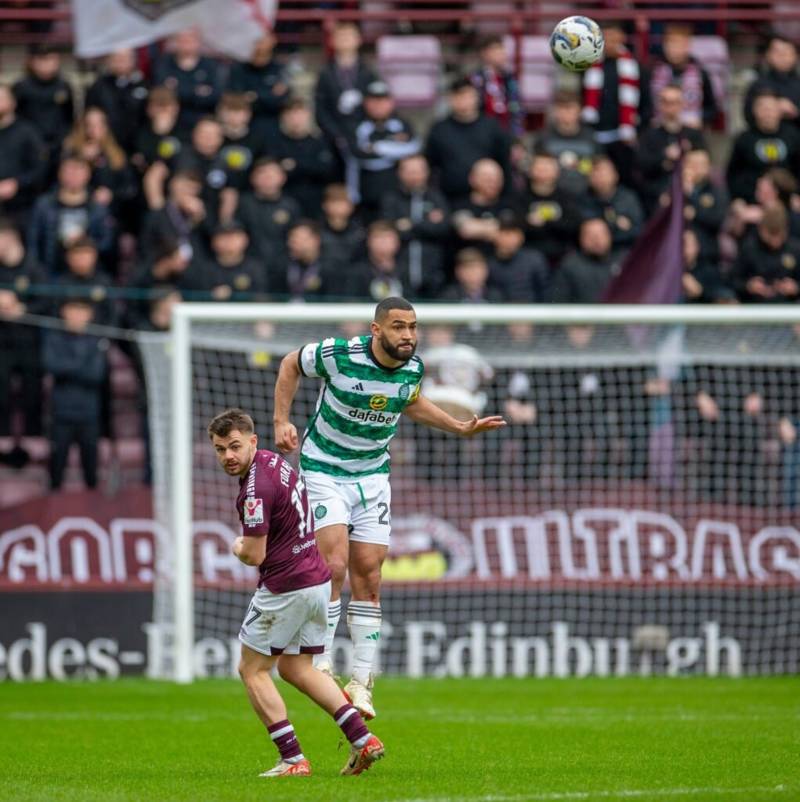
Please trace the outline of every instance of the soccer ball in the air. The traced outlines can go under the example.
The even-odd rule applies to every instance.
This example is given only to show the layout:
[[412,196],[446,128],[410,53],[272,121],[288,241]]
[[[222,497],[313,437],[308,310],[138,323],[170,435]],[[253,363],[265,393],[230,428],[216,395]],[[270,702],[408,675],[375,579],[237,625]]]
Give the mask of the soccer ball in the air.
[[604,49],[604,37],[598,24],[593,20],[584,16],[571,16],[564,19],[557,24],[550,38],[550,50],[557,63],[569,70],[575,72],[583,72],[602,58]]

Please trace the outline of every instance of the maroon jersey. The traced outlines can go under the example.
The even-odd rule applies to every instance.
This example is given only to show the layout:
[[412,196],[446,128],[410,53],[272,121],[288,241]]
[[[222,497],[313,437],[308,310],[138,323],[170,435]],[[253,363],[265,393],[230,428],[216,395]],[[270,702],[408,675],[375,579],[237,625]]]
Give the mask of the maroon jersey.
[[259,567],[260,576],[258,587],[266,586],[271,593],[281,593],[325,583],[331,576],[317,549],[314,533],[314,525],[304,484],[292,466],[278,454],[268,450],[258,450],[249,471],[240,481],[240,489],[236,505],[243,528],[243,535],[247,537],[267,537],[266,558]]

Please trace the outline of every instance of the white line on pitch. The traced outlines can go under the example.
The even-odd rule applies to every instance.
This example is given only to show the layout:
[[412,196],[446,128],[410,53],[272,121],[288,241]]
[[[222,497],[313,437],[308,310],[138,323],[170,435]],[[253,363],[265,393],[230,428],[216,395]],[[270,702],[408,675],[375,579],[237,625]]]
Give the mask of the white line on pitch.
[[728,788],[720,787],[649,789],[624,789],[600,791],[550,792],[508,795],[490,795],[470,797],[438,797],[390,800],[385,802],[568,802],[572,800],[599,799],[626,799],[683,796],[709,796],[759,794],[761,793],[780,794],[795,790],[786,786],[779,785],[768,787]]

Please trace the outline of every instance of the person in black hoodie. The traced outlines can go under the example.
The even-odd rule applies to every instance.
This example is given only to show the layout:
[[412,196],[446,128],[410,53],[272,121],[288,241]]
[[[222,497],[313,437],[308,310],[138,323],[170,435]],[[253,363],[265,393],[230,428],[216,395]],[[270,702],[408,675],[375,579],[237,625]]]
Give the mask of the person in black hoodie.
[[628,248],[633,245],[641,230],[644,220],[644,211],[637,195],[631,190],[620,185],[620,177],[615,165],[609,156],[603,154],[594,157],[589,175],[589,190],[581,204],[583,215],[589,217],[601,217],[605,219],[612,231],[613,247],[617,249]]
[[320,230],[323,252],[331,256],[333,260],[345,265],[361,259],[364,253],[366,233],[347,190],[345,184],[331,184],[326,187],[322,204],[323,218]]
[[169,169],[173,169],[178,156],[185,145],[178,135],[177,123],[180,110],[180,105],[174,92],[166,87],[154,87],[149,94],[145,110],[146,118],[134,133],[134,153],[130,160],[142,175],[156,162],[163,162]]
[[726,176],[730,196],[734,199],[742,199],[748,203],[754,202],[757,179],[772,167],[784,167],[796,175],[800,169],[800,133],[795,125],[782,119],[779,99],[773,91],[765,88],[754,94],[752,107],[754,123],[735,138],[728,165]]
[[451,111],[450,115],[434,124],[430,131],[425,150],[425,154],[440,189],[449,201],[466,196],[470,191],[468,176],[473,165],[480,159],[492,159],[500,165],[510,187],[510,140],[495,119],[483,116],[480,112],[480,96],[468,78],[460,78],[452,84],[449,97]]
[[711,178],[711,163],[708,151],[701,149],[695,149],[688,152],[684,157],[682,173],[684,196],[684,215],[686,226],[695,232],[700,243],[702,258],[718,262],[720,253],[718,240],[721,228],[727,214],[728,206],[727,193],[724,188],[715,185]]
[[442,193],[430,186],[430,171],[425,157],[419,153],[399,161],[398,170],[398,189],[383,196],[380,217],[394,224],[408,257],[411,284],[418,293],[424,282],[434,296],[444,281],[444,252],[450,232],[450,221],[448,205]]
[[143,74],[137,67],[135,50],[128,48],[124,48],[110,53],[104,60],[104,69],[87,91],[83,107],[94,107],[102,109],[106,115],[111,129],[116,140],[129,155],[133,153],[136,136],[140,126],[144,121],[146,103],[148,95],[148,86]]
[[240,197],[235,214],[236,219],[242,223],[247,231],[255,254],[267,265],[280,264],[285,260],[287,232],[302,217],[299,203],[282,192],[286,182],[286,175],[282,167],[275,159],[265,158],[257,162],[250,176],[251,190]]
[[65,300],[60,309],[64,329],[48,329],[43,335],[42,360],[45,371],[53,376],[51,404],[50,484],[53,491],[61,487],[71,445],[76,442],[79,447],[84,480],[89,489],[97,486],[97,455],[104,387],[106,382],[108,341],[86,332],[93,320],[94,310],[90,301],[75,298]]
[[789,225],[787,211],[782,205],[776,204],[766,209],[758,226],[741,244],[736,262],[731,272],[731,280],[740,300],[744,302],[761,303],[781,303],[796,302],[800,296],[800,285],[797,275],[800,262],[800,241],[789,238]]
[[553,276],[551,301],[555,303],[600,303],[602,294],[619,263],[618,257],[613,253],[611,232],[606,221],[600,218],[588,218],[581,223],[579,238],[580,247],[578,251],[567,256]]
[[20,379],[20,390],[18,410],[23,416],[23,434],[29,436],[41,435],[42,391],[41,382],[42,376],[39,349],[39,328],[18,321],[26,314],[44,314],[47,310],[47,299],[35,293],[36,285],[46,284],[44,272],[28,252],[18,231],[9,220],[0,220],[0,437],[11,434],[12,415],[16,405],[12,405],[11,380],[15,374]]
[[176,162],[176,170],[186,170],[198,173],[203,179],[202,195],[208,219],[213,226],[224,216],[222,209],[223,192],[229,187],[229,174],[224,161],[223,154],[224,135],[221,124],[213,116],[199,119],[192,132],[190,147],[183,149]]
[[469,176],[471,190],[470,195],[453,205],[452,226],[459,240],[457,247],[473,246],[488,256],[491,251],[501,215],[513,214],[514,201],[504,194],[504,176],[499,164],[489,159],[481,159],[472,166]]
[[32,46],[28,61],[26,76],[16,83],[13,90],[17,100],[17,111],[20,117],[28,121],[36,128],[49,151],[49,164],[52,175],[55,170],[63,141],[72,127],[74,115],[74,103],[71,85],[61,76],[61,56],[49,45],[41,44]]
[[[149,210],[144,218],[139,241],[139,253],[143,259],[148,260],[179,247],[188,262],[196,251],[207,252],[209,228],[205,204],[202,198],[202,177],[193,171],[177,171],[169,179],[167,186],[167,197],[163,196],[160,184],[153,188],[146,187]],[[152,168],[166,170],[164,164]]]
[[489,261],[489,286],[501,293],[504,301],[512,303],[542,303],[548,301],[550,278],[550,269],[544,256],[534,249],[525,247],[525,232],[521,223],[515,216],[505,216],[500,219],[494,242],[494,250]]
[[199,33],[195,28],[190,28],[173,35],[171,42],[172,49],[168,52],[163,53],[154,66],[153,73],[153,84],[163,85],[174,91],[180,103],[180,113],[178,123],[178,135],[185,138],[192,132],[197,122],[206,115],[214,113],[222,91],[221,66],[217,60],[207,57],[201,56],[201,41]]
[[36,198],[36,194],[46,177],[48,161],[46,148],[36,129],[29,123],[16,116],[16,102],[10,86],[0,83],[0,213],[22,227],[27,225],[30,209]]
[[685,302],[690,303],[730,303],[736,301],[736,296],[732,289],[724,282],[717,262],[709,259],[702,254],[699,239],[695,231],[687,227],[683,233],[683,248],[684,270],[682,278],[682,289]]
[[318,226],[314,221],[300,220],[290,228],[287,238],[287,249],[288,253],[284,262],[271,268],[268,277],[270,292],[279,296],[287,296],[293,301],[321,301],[331,297],[340,299],[346,295],[346,278],[341,271],[341,265],[324,252]]
[[318,126],[345,160],[349,151],[349,134],[362,115],[362,103],[367,86],[378,79],[377,73],[360,58],[361,35],[357,25],[352,22],[342,21],[335,24],[331,40],[332,57],[320,73],[316,87],[314,104]]
[[529,175],[529,184],[519,200],[520,214],[526,225],[526,239],[529,246],[534,247],[545,255],[551,265],[557,264],[576,242],[579,220],[576,197],[560,186],[560,165],[553,154],[536,152],[531,160]]
[[440,297],[442,301],[454,303],[499,303],[503,302],[503,296],[499,291],[489,284],[489,269],[486,258],[482,252],[474,248],[464,248],[457,253],[454,267],[455,282],[443,290]]
[[226,186],[240,192],[248,188],[250,173],[255,162],[265,154],[266,144],[264,135],[252,123],[252,103],[246,94],[234,94],[227,91],[222,97],[217,110],[217,117],[222,127],[224,141],[220,154],[221,160],[227,175]]
[[748,88],[744,103],[744,115],[747,122],[752,125],[754,121],[752,106],[754,98],[763,89],[771,90],[778,96],[782,119],[800,124],[800,73],[798,73],[798,55],[795,43],[779,34],[773,34],[770,38],[764,54],[764,60],[755,79]]
[[410,283],[407,258],[401,251],[400,239],[396,230],[390,222],[378,219],[369,226],[366,240],[367,256],[365,260],[355,265],[344,268],[346,278],[347,296],[359,300],[378,302],[386,298],[395,296],[415,298],[416,294]]
[[[110,277],[98,264],[98,250],[93,240],[87,236],[83,236],[70,243],[65,252],[66,271],[57,277],[56,284],[59,289],[59,299],[66,296],[86,299],[94,305],[93,322],[103,325],[115,325],[117,321],[116,308],[113,301],[108,298],[108,291],[112,284]],[[54,312],[57,316],[60,301],[56,301]]]
[[233,220],[219,226],[214,232],[211,240],[212,256],[201,269],[208,277],[208,282],[211,287],[211,297],[218,301],[263,300],[267,289],[267,272],[264,266],[259,260],[247,255],[249,240],[246,230],[239,222]]
[[639,192],[648,215],[652,214],[659,204],[662,194],[667,190],[672,174],[685,152],[691,149],[706,148],[705,140],[701,132],[695,128],[687,126],[682,122],[684,102],[680,85],[666,85],[657,96],[659,114],[656,122],[642,133],[637,155],[637,166],[639,174]]
[[272,56],[277,41],[273,32],[267,29],[255,43],[249,59],[245,62],[234,62],[231,68],[226,89],[233,94],[245,94],[253,106],[253,124],[258,131],[272,133],[277,123],[278,115],[288,96],[289,83],[285,71],[285,66]]
[[325,186],[334,180],[337,174],[336,159],[327,140],[312,131],[313,114],[310,107],[306,101],[300,98],[289,99],[281,112],[279,129],[270,144],[271,155],[280,162],[287,176],[286,192],[298,202],[305,217],[318,220],[321,215],[322,196]]

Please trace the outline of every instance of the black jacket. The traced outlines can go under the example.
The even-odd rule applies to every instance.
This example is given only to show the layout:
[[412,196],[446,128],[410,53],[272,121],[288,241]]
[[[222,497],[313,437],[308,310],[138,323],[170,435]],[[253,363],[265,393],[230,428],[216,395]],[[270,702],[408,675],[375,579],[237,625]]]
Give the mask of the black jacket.
[[179,67],[172,53],[164,53],[154,65],[153,76],[153,85],[165,85],[176,93],[181,107],[178,124],[179,131],[185,135],[189,134],[197,121],[204,115],[213,114],[220,98],[223,84],[221,64],[214,59],[202,56],[192,70],[184,70]]
[[367,86],[378,78],[374,70],[359,59],[352,71],[341,71],[334,61],[329,61],[319,74],[315,92],[315,110],[317,123],[324,134],[341,146],[346,144],[347,138],[355,123],[362,116],[362,102]]
[[272,60],[264,66],[257,66],[247,62],[236,62],[231,66],[227,88],[230,92],[249,94],[253,99],[253,119],[262,122],[275,122],[288,96],[288,80],[285,75],[285,66],[276,60]]
[[701,131],[684,126],[676,133],[669,132],[661,126],[647,128],[642,134],[637,152],[637,164],[640,180],[640,194],[648,212],[652,212],[658,202],[659,196],[667,189],[670,178],[678,161],[667,157],[665,151],[671,144],[678,143],[683,152],[693,149],[706,148],[705,139]]
[[293,198],[283,195],[276,200],[264,199],[251,192],[241,195],[236,212],[236,217],[249,233],[251,250],[265,263],[274,264],[281,263],[285,259],[287,231],[302,215],[299,205]]
[[731,272],[731,281],[741,301],[760,303],[779,303],[796,302],[800,294],[789,296],[777,294],[772,298],[764,298],[752,295],[747,288],[748,281],[753,278],[760,277],[770,286],[785,278],[793,279],[800,284],[800,240],[789,239],[779,248],[774,250],[766,246],[760,238],[757,231],[752,231],[741,244],[737,259]]
[[626,248],[631,246],[639,235],[644,219],[644,211],[637,195],[632,191],[624,187],[620,186],[610,198],[600,198],[590,188],[581,203],[581,210],[584,217],[601,217],[608,223],[612,233],[613,248]]
[[734,199],[741,198],[752,204],[755,199],[755,188],[758,178],[772,167],[784,167],[796,176],[800,170],[800,133],[795,125],[787,122],[782,122],[777,132],[764,134],[754,126],[740,133],[735,139],[728,164],[726,176],[730,196]]
[[0,212],[10,213],[29,207],[34,201],[47,173],[47,156],[44,143],[33,125],[23,120],[17,119],[4,128],[0,126],[0,180],[11,178],[18,180],[19,188],[16,196],[9,200],[0,202]]
[[552,283],[551,302],[556,303],[598,303],[618,263],[618,259],[612,254],[602,258],[593,257],[579,252],[575,252],[566,257],[554,275]]
[[45,143],[52,149],[58,149],[72,128],[74,117],[74,106],[72,90],[68,82],[59,76],[50,81],[42,81],[32,75],[28,75],[16,83],[12,89],[17,100],[17,112],[19,117],[29,121],[38,131]]
[[437,176],[440,190],[450,199],[468,195],[470,191],[468,179],[470,170],[476,161],[483,158],[493,159],[500,165],[506,176],[506,185],[510,187],[510,139],[495,119],[481,116],[469,123],[463,123],[450,116],[434,124],[429,135],[425,152],[433,172]]
[[43,369],[52,375],[54,380],[51,401],[52,417],[59,422],[97,421],[101,414],[103,389],[106,376],[108,341],[89,334],[78,334],[60,330],[46,330],[43,335]]
[[278,130],[269,147],[271,156],[280,161],[287,175],[285,191],[298,202],[304,216],[317,219],[321,216],[321,207],[324,187],[336,178],[337,164],[328,141],[320,136],[312,135],[301,138],[293,138]]
[[522,248],[509,258],[503,260],[495,254],[489,259],[489,286],[501,293],[503,301],[515,303],[542,303],[548,301],[551,272],[546,260],[541,253],[532,249]]
[[117,142],[128,152],[132,154],[137,133],[145,118],[144,112],[148,93],[148,88],[143,75],[137,71],[128,78],[106,74],[99,76],[88,89],[85,100],[85,108],[96,107],[102,109],[106,114],[111,129]]

